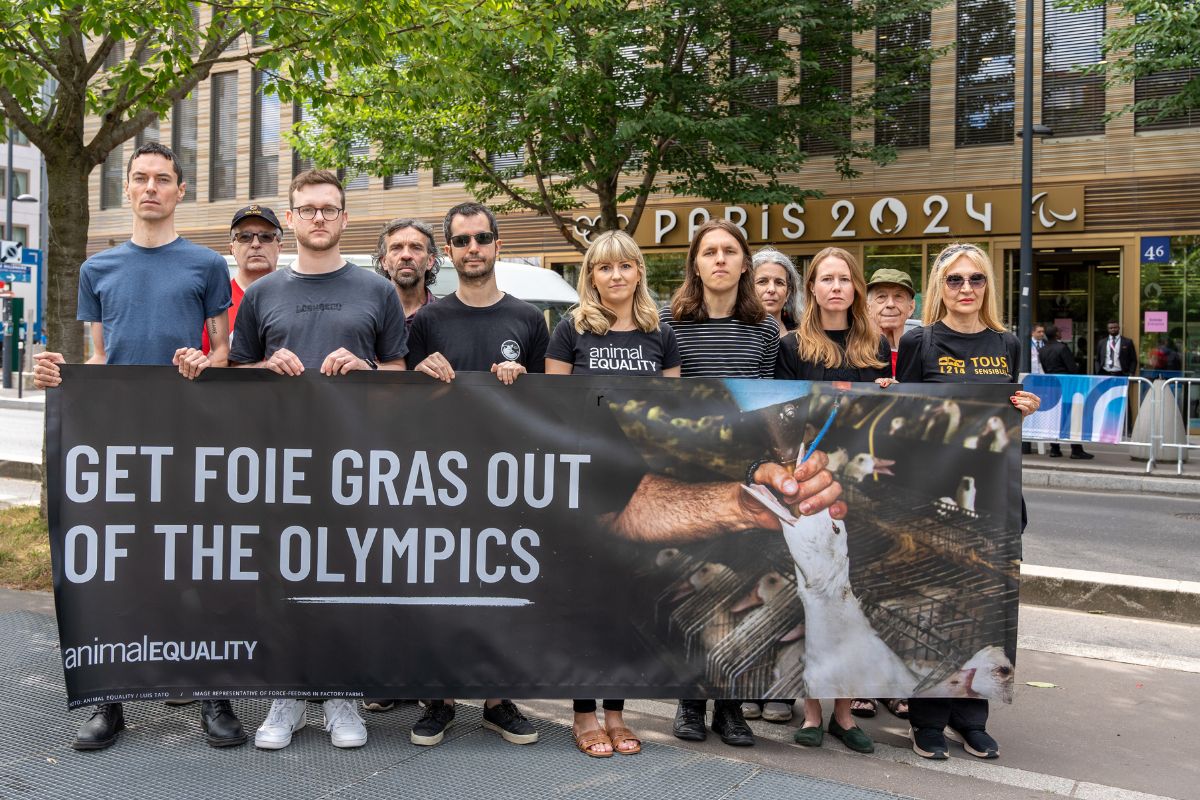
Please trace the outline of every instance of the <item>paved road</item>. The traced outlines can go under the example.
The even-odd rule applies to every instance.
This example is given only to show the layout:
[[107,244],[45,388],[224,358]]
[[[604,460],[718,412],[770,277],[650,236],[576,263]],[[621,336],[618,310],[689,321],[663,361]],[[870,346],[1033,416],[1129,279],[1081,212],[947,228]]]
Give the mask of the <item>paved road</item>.
[[41,409],[31,410],[0,408],[0,460],[40,463],[42,459],[41,453],[44,423]]
[[1025,488],[1030,522],[1024,537],[1024,560],[1030,564],[1193,581],[1200,579],[1200,499],[1142,495],[1121,495],[1048,489]]

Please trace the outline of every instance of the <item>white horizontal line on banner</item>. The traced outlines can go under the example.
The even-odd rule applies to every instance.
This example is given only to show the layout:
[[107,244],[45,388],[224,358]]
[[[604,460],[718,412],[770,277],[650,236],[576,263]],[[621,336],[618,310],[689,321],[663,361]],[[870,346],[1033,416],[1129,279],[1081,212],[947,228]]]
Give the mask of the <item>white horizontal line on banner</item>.
[[500,607],[516,607],[532,605],[532,601],[521,598],[497,597],[397,597],[391,596],[381,597],[333,596],[331,597],[290,597],[288,601],[300,603],[331,604],[393,605],[436,606],[477,606]]

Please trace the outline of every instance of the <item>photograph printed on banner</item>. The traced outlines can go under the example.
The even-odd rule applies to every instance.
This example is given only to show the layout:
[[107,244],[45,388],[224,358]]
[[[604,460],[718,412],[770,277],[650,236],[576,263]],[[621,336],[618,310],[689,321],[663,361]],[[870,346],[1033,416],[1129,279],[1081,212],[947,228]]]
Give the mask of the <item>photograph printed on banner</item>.
[[654,611],[639,627],[639,634],[664,653],[684,651],[695,671],[699,695],[733,697],[940,696],[1012,701],[1017,620],[1020,497],[1011,484],[1007,460],[1019,443],[1019,417],[991,401],[932,397],[907,393],[900,387],[730,380],[718,391],[714,382],[691,383],[682,392],[610,404],[620,426],[651,469],[688,482],[745,479],[748,465],[766,459],[791,467],[817,449],[826,452],[850,513],[835,521],[826,510],[807,517],[787,506],[767,487],[749,482],[742,490],[780,519],[781,531],[731,535],[697,544],[647,549],[639,581]]

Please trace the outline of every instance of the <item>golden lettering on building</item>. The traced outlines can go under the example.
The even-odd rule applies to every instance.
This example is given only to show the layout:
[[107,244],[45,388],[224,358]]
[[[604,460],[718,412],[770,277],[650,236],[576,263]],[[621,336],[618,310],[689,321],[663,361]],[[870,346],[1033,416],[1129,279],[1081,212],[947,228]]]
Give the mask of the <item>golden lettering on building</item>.
[[[725,218],[740,227],[752,244],[770,243],[902,240],[944,237],[969,239],[1000,235],[1016,235],[1020,229],[1020,189],[1001,190],[861,196],[807,200],[804,204],[760,205],[684,204],[659,205],[648,208],[634,236],[641,247],[687,247],[699,227],[712,218]],[[1037,191],[1033,198],[1033,228],[1035,233],[1077,232],[1084,230],[1084,186],[1076,185]],[[592,222],[596,215],[576,214],[576,222]],[[577,226],[576,231],[586,243],[588,237]]]

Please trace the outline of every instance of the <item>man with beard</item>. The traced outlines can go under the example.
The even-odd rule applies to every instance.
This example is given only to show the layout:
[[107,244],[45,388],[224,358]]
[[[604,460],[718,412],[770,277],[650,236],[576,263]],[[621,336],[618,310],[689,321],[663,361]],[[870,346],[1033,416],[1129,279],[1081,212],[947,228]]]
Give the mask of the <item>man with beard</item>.
[[[257,280],[274,271],[277,265],[281,248],[282,230],[275,213],[268,207],[252,204],[236,212],[231,223],[231,237],[230,250],[239,268],[231,281],[232,304],[229,310],[229,330],[234,328],[237,313],[246,289]],[[206,330],[202,337],[202,350],[206,355],[211,350]]]
[[[444,218],[445,249],[459,276],[457,291],[415,315],[410,329],[408,367],[448,383],[454,379],[455,371],[489,371],[508,386],[525,372],[542,373],[549,339],[548,329],[542,314],[534,306],[498,290],[494,268],[501,247],[495,215],[485,205],[468,202],[453,207]],[[483,726],[500,734],[505,740],[515,744],[531,744],[538,740],[538,732],[510,700],[488,699],[483,714]],[[428,701],[424,714],[413,727],[410,737],[414,744],[430,746],[439,744],[455,716],[453,699]]]
[[[295,376],[315,367],[328,376],[343,375],[355,370],[405,369],[406,335],[400,302],[391,285],[379,276],[345,261],[340,254],[339,241],[348,221],[343,187],[331,171],[313,170],[298,174],[289,188],[290,207],[285,217],[297,240],[297,259],[290,268],[273,272],[255,283],[246,291],[236,323],[230,359],[236,366],[266,368],[279,374]],[[306,723],[306,700],[281,698],[274,701],[266,719],[256,732],[255,745],[263,749],[283,749]],[[323,700],[325,727],[335,748],[355,748],[367,743],[367,730],[353,703],[345,699]]]
[[[87,364],[177,366],[186,377],[194,378],[208,365],[224,365],[228,351],[227,309],[231,303],[227,267],[221,255],[178,236],[173,213],[187,190],[180,162],[172,150],[154,141],[137,147],[128,161],[125,190],[133,215],[133,228],[129,241],[91,256],[80,268],[77,318],[89,323],[94,352]],[[72,746],[78,750],[99,750],[111,746],[125,727],[123,703],[100,703],[80,728]],[[242,745],[247,737],[227,698],[203,701],[200,722],[209,744],[218,747]],[[45,389],[61,385],[62,354],[48,351],[35,355],[34,386]],[[211,354],[200,352],[201,330],[212,340]]]
[[410,328],[415,314],[424,306],[436,300],[429,288],[435,282],[438,271],[436,248],[432,229],[423,221],[412,219],[394,219],[385,226],[379,237],[373,259],[376,271],[391,281],[395,286],[404,310],[406,328]]

